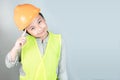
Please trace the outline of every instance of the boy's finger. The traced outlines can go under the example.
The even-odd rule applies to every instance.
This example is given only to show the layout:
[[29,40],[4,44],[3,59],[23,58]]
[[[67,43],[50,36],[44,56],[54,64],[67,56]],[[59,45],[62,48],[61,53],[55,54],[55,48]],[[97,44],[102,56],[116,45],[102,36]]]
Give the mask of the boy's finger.
[[26,28],[25,30],[22,34],[21,37],[24,37],[26,33]]

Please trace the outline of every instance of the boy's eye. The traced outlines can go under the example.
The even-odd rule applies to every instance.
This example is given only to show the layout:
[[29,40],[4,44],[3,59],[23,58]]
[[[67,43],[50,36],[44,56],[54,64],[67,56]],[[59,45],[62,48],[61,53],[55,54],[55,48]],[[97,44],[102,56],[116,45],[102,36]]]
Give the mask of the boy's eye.
[[33,30],[35,28],[33,27],[30,29]]
[[38,21],[38,24],[42,23],[40,22],[42,21]]

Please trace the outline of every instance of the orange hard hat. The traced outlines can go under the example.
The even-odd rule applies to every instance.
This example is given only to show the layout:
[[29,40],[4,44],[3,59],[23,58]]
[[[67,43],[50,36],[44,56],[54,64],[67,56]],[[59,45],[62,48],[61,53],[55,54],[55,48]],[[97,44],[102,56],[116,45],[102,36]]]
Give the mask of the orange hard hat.
[[37,15],[39,14],[40,10],[40,9],[36,7],[31,4],[19,4],[21,5],[17,5],[14,10],[14,20],[19,30],[22,30],[29,26],[30,24]]

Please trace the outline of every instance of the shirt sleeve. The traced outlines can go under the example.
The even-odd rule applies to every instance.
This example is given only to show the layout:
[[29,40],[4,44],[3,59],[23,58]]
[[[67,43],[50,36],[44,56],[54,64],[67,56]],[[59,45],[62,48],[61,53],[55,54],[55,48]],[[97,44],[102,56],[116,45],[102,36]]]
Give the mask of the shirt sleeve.
[[66,54],[65,47],[63,39],[62,40],[61,54],[60,59],[58,67],[58,80],[68,80],[67,72],[66,65]]
[[[5,64],[7,68],[9,68],[13,67],[19,63],[19,55],[16,56],[15,61],[13,61],[12,62],[10,53],[8,53],[5,58]],[[19,53],[20,53],[20,52],[19,51]]]

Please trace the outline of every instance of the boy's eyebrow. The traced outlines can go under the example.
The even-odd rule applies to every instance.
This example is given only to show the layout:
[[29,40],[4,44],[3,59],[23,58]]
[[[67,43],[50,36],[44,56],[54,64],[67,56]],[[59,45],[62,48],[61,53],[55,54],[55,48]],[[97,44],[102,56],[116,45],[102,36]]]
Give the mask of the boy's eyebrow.
[[37,21],[41,20],[42,18],[39,17]]
[[30,29],[31,27],[35,27],[31,25],[27,28]]

